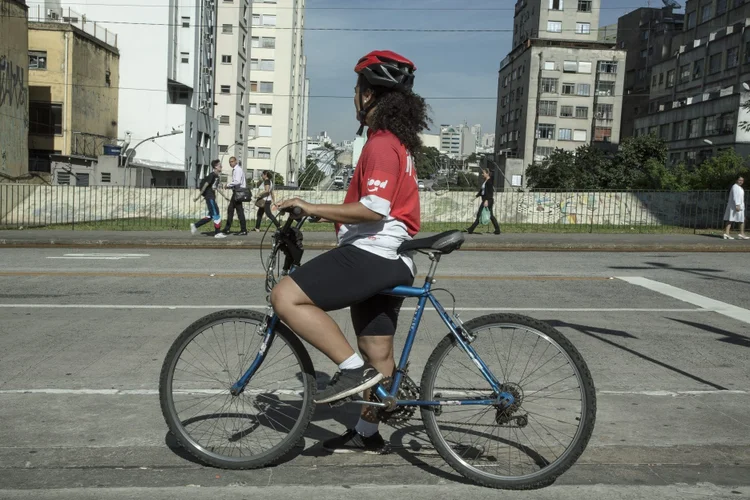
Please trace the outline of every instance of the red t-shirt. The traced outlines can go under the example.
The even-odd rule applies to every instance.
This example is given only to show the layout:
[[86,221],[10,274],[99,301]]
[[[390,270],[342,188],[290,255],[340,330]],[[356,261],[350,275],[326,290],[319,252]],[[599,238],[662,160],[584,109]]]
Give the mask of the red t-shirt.
[[[351,244],[384,257],[394,259],[399,257],[396,251],[403,241],[411,239],[420,229],[420,205],[417,174],[413,158],[395,135],[387,130],[368,131],[368,139],[363,149],[344,201],[346,203],[360,202],[371,210],[383,216],[383,221],[354,224],[337,224],[336,228],[340,245]],[[402,256],[407,263],[411,264],[411,260]]]

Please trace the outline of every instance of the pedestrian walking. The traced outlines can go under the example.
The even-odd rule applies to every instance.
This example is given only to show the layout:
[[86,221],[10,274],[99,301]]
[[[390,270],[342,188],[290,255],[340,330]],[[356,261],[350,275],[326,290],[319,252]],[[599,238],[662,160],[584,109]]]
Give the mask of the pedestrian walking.
[[199,194],[193,201],[198,201],[202,195],[205,200],[208,210],[208,215],[196,222],[190,225],[191,234],[197,234],[198,228],[213,220],[215,230],[214,233],[214,238],[223,238],[226,236],[220,231],[221,223],[221,218],[219,209],[215,199],[216,193],[219,187],[221,168],[221,162],[218,160],[211,161],[212,171],[205,177],[201,181],[199,185]]
[[494,199],[494,177],[486,170],[482,170],[482,174],[484,181],[477,194],[475,197],[481,197],[481,201],[475,222],[465,231],[472,235],[473,232],[480,223],[486,224],[489,221],[482,221],[483,213],[486,208],[489,214],[489,219],[492,223],[495,229],[494,234],[500,234],[501,232],[499,225],[493,213]]
[[729,234],[733,222],[739,222],[739,233],[738,238],[745,240],[750,239],[750,237],[745,236],[744,232],[745,212],[744,191],[742,187],[745,179],[740,175],[731,189],[727,207],[724,218],[727,223],[723,236],[724,239],[735,239]]
[[240,231],[238,235],[248,235],[243,201],[249,201],[249,193],[247,190],[246,176],[242,165],[237,161],[236,157],[230,157],[229,163],[232,168],[232,181],[226,184],[226,189],[232,189],[232,194],[229,200],[227,219],[223,233],[228,234],[232,226],[235,210],[240,222]]
[[273,172],[266,170],[262,172],[262,190],[258,195],[255,205],[258,209],[256,216],[256,223],[254,231],[259,232],[261,224],[262,217],[264,213],[272,222],[276,220],[271,211],[271,208],[274,202],[274,191]]

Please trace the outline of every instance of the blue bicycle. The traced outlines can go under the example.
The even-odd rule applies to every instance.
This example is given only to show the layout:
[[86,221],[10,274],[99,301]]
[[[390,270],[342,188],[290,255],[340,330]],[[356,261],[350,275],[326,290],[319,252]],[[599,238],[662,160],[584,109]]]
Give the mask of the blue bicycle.
[[[368,400],[350,398],[340,403],[371,405],[383,422],[402,422],[412,417],[419,407],[426,432],[438,453],[456,471],[477,484],[495,488],[526,489],[548,485],[575,463],[586,447],[595,425],[596,405],[594,382],[581,354],[559,331],[538,320],[513,314],[490,314],[464,323],[456,316],[447,312],[433,294],[434,275],[441,257],[459,249],[465,239],[459,231],[450,231],[432,237],[405,242],[399,250],[425,253],[432,262],[423,287],[400,286],[382,293],[419,300],[395,374],[374,387]],[[204,463],[221,468],[248,469],[273,464],[298,446],[313,415],[316,384],[314,367],[302,342],[269,309],[264,313],[248,310],[224,310],[205,316],[187,327],[170,347],[160,374],[160,404],[168,427],[184,448]],[[266,289],[269,293],[279,278],[301,264],[303,252],[301,228],[306,219],[289,217],[283,226],[277,225],[266,267]],[[408,375],[409,358],[427,303],[433,307],[449,332],[435,347],[425,366],[419,387]],[[284,255],[283,266],[277,256]]]

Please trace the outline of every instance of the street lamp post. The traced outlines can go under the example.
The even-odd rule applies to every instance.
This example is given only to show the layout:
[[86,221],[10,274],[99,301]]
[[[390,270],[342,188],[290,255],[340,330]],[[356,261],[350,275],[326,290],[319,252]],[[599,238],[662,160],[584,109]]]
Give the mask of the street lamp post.
[[[291,145],[304,142],[308,139],[305,139],[307,138],[299,140],[290,142],[282,146],[277,152],[274,159],[273,166],[273,170],[275,174],[276,171],[276,165],[279,153],[285,148]],[[289,179],[286,179],[287,183],[289,182]]]
[[[134,153],[137,148],[145,142],[155,140],[159,138],[182,134],[185,133],[181,130],[173,130],[172,132],[162,135],[158,133],[154,136],[149,137],[141,141],[132,148],[128,150]],[[127,154],[126,150],[125,173],[125,178],[126,184],[128,181],[128,169],[130,165],[131,159],[135,154]]]

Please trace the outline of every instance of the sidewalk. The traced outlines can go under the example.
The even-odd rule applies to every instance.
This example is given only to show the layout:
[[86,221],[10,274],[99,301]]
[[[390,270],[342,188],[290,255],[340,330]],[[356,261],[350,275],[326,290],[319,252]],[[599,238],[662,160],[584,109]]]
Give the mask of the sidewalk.
[[[719,235],[663,234],[513,233],[499,235],[489,234],[465,234],[466,241],[461,250],[498,251],[564,251],[653,252],[750,252],[750,241],[734,240],[723,240]],[[203,234],[191,235],[189,231],[83,231],[61,230],[0,230],[0,248],[18,247],[23,248],[50,247],[99,247],[122,248],[148,247],[171,248],[259,248],[263,233],[251,233],[247,236],[231,235],[224,239],[217,239]],[[335,234],[326,232],[305,232],[304,237],[305,249],[329,249],[336,245]],[[435,233],[420,233],[419,237],[426,237]],[[266,237],[264,246],[270,245],[270,238]]]

